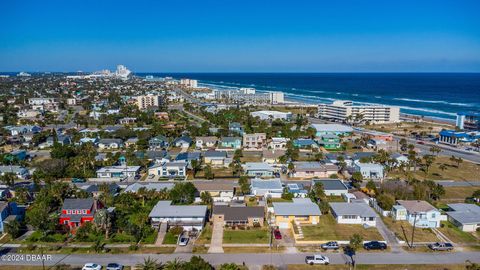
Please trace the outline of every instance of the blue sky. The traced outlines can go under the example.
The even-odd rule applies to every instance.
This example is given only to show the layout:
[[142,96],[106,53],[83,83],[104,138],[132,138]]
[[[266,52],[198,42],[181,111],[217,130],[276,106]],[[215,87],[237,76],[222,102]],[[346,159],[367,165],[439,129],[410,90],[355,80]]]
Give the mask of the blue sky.
[[106,68],[113,69],[116,64],[124,64],[136,72],[375,72],[427,72],[431,71],[450,72],[480,72],[480,1],[443,0],[361,1],[252,1],[248,0],[198,1],[118,1],[101,0],[55,1],[5,0],[0,2],[0,71],[91,71]]

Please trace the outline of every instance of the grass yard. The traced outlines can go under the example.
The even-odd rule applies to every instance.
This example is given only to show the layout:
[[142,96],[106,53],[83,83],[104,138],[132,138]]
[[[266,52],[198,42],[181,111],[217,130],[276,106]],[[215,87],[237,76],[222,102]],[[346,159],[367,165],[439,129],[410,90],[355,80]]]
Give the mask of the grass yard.
[[476,189],[480,189],[480,187],[462,186],[464,187],[444,187],[445,189],[445,194],[441,199],[441,201],[454,202],[464,202],[465,198],[470,197],[472,194]]
[[480,239],[477,239],[472,233],[464,232],[459,229],[451,223],[449,222],[441,222],[444,226],[437,229],[441,232],[448,238],[455,243],[460,244],[480,244]]
[[285,247],[275,247],[271,248],[267,247],[223,247],[224,252],[227,253],[282,253],[285,251]]
[[[382,219],[388,228],[393,231],[396,236],[401,240],[411,242],[412,232],[413,226],[406,221],[395,221],[391,219],[393,218],[387,217],[383,217]],[[415,228],[414,242],[434,242],[439,241],[434,232],[433,233],[431,229]],[[406,234],[406,239],[405,237]]]
[[212,226],[208,223],[207,223],[201,233],[199,237],[195,240],[195,244],[198,245],[210,244],[212,236]]
[[376,228],[371,228],[365,229],[362,225],[346,224],[338,224],[332,215],[329,214],[320,216],[320,220],[319,224],[315,225],[309,225],[301,226],[303,232],[304,240],[308,241],[321,240],[349,240],[352,235],[357,233],[361,235],[364,240],[383,240],[382,236],[381,236]]
[[[457,164],[449,160],[449,157],[442,156],[438,156],[432,166],[430,168],[427,177],[424,172],[419,169],[415,172],[411,171],[409,173],[411,176],[421,180],[425,179],[432,180],[453,180],[457,181],[470,180],[478,180],[478,175],[480,175],[480,164],[475,164],[464,160],[457,168]],[[404,173],[397,172],[393,172],[388,175],[390,177],[396,177],[405,178]],[[446,165],[446,169],[442,171],[439,167],[442,164]]]
[[[364,127],[368,129],[375,130],[383,132],[391,133],[395,133],[400,135],[404,135],[413,132],[419,133],[423,131],[427,132],[427,134],[431,133],[433,134],[437,133],[443,129],[455,129],[454,125],[442,124],[435,124],[424,122],[420,123],[408,122],[403,122],[400,124],[376,124],[365,126]],[[407,130],[405,133],[405,129]]]
[[328,196],[326,197],[328,202],[330,203],[331,202],[345,202],[344,198],[341,196]]
[[178,239],[179,234],[174,234],[170,232],[167,232],[165,235],[165,236],[163,240],[162,244],[176,244]]
[[243,151],[243,157],[240,158],[241,162],[262,162],[262,152],[256,151]]
[[243,230],[238,229],[234,230],[230,229],[225,229],[223,237],[223,243],[230,244],[234,243],[241,244],[268,244],[270,237],[269,232],[267,228],[252,228],[248,230],[247,229]]

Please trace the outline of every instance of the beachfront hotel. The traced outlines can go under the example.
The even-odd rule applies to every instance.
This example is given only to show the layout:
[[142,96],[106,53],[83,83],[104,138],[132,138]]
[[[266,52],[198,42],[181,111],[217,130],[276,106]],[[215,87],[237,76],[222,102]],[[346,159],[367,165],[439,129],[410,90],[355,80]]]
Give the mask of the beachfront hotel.
[[469,131],[480,131],[480,112],[460,112],[462,113],[457,113],[456,125],[459,129]]
[[330,104],[318,104],[318,117],[324,119],[343,122],[348,122],[355,121],[356,118],[359,118],[358,115],[362,115],[361,120],[364,122],[369,122],[373,124],[392,123],[400,122],[400,108],[395,106],[375,105],[353,105],[352,101],[337,100]]

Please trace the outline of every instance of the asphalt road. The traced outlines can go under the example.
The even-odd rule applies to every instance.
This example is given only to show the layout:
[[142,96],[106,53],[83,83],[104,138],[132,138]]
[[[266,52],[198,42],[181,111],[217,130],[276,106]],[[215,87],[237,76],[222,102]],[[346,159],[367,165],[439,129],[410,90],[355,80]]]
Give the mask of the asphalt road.
[[463,181],[445,180],[437,180],[435,182],[445,187],[462,187],[471,186],[480,187],[480,181]]
[[[408,253],[404,252],[394,253],[383,253],[374,252],[370,253],[360,253],[354,257],[357,264],[458,264],[463,263],[467,260],[474,262],[480,263],[480,252],[449,252],[427,253]],[[161,255],[155,254],[106,254],[102,255],[92,254],[76,254],[74,255],[51,255],[51,258],[46,258],[45,265],[50,266],[62,263],[72,265],[82,265],[88,262],[92,262],[104,265],[112,262],[116,262],[125,265],[133,265],[143,262],[144,259],[150,257],[160,262],[164,262],[177,258],[188,261],[192,254],[165,254]],[[299,264],[303,264],[306,255],[310,255],[312,253],[299,253],[291,254],[279,253],[247,254],[240,253],[236,254],[203,254],[199,255],[214,265],[232,262],[239,264],[245,263],[247,265],[262,265],[271,264],[276,265]],[[8,255],[16,255],[18,254],[8,254],[1,257],[0,265],[43,265],[41,260],[34,260],[26,254],[19,254],[11,257]],[[330,259],[330,264],[344,264],[350,261],[350,257],[343,254],[332,253],[327,255]]]

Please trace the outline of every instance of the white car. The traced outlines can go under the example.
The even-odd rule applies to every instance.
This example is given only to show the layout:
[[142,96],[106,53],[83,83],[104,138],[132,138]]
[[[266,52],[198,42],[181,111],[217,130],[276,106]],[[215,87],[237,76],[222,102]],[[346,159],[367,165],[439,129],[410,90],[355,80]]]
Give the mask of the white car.
[[307,264],[312,265],[317,264],[321,264],[328,265],[329,263],[329,258],[325,256],[318,254],[313,254],[315,255],[307,256],[306,255],[305,261]]
[[101,270],[102,268],[102,266],[98,264],[94,263],[86,263],[82,268],[82,270]]
[[185,236],[181,235],[178,240],[178,245],[181,246],[187,246],[188,242],[189,242],[189,238]]

